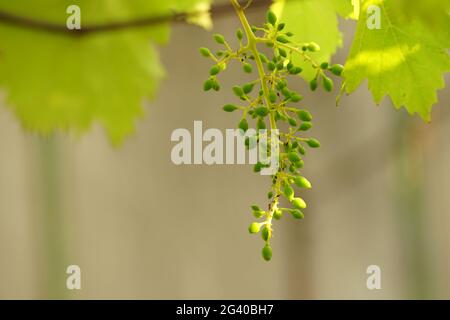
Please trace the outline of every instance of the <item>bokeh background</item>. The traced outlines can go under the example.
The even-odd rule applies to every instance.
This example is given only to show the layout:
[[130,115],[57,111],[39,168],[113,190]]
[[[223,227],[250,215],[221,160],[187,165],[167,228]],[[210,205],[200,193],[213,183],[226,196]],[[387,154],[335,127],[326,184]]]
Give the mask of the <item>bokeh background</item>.
[[[59,134],[45,138],[25,132],[6,105],[3,92],[0,102],[0,298],[135,299],[347,299],[450,298],[450,147],[448,140],[450,129],[450,89],[441,90],[430,124],[393,108],[387,98],[379,107],[375,105],[365,85],[352,95],[343,98],[339,109],[334,106],[334,94],[310,94],[299,80],[297,88],[305,93],[304,105],[308,106],[315,117],[315,126],[311,133],[322,142],[322,148],[307,154],[305,175],[313,182],[314,188],[303,194],[309,205],[304,221],[295,221],[287,216],[275,224],[274,255],[270,263],[263,261],[260,254],[263,243],[259,237],[248,235],[247,228],[253,217],[248,206],[254,203],[264,204],[269,178],[254,174],[250,165],[176,166],[170,160],[172,130],[179,128],[192,129],[194,120],[202,120],[205,128],[233,129],[238,121],[237,115],[223,113],[220,106],[233,100],[231,90],[205,94],[201,87],[211,65],[198,55],[198,47],[212,45],[211,34],[195,26],[175,24],[170,44],[159,51],[167,72],[156,101],[146,103],[146,116],[137,122],[137,132],[117,148],[112,147],[99,125],[81,137]],[[80,265],[82,273],[82,290],[68,291],[65,286],[67,265]],[[352,38],[354,22],[341,20],[345,44],[332,61],[344,63]],[[216,20],[213,30],[231,38],[239,22],[232,14]],[[368,265],[380,265],[382,273],[382,289],[370,291],[366,286]],[[246,81],[238,68],[231,68],[223,75],[222,88]],[[265,15],[263,10],[253,10],[248,18],[257,23]]]

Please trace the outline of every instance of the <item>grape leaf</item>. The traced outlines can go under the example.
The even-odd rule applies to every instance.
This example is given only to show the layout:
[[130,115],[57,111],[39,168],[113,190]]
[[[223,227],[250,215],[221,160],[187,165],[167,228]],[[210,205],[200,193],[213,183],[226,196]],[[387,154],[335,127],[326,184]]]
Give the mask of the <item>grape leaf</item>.
[[[78,37],[47,33],[40,30],[32,30],[4,24],[0,25],[0,88],[6,91],[8,105],[18,117],[25,128],[45,134],[58,130],[69,131],[79,133],[89,128],[96,120],[102,124],[114,144],[120,143],[124,137],[133,132],[135,119],[143,115],[142,104],[145,98],[150,98],[154,96],[159,81],[164,75],[154,44],[167,42],[169,35],[169,25],[164,23],[149,27],[107,32]],[[206,0],[172,0],[168,1],[126,0],[63,0],[26,0],[18,1],[0,0],[0,10],[29,18],[57,23],[65,27],[67,16],[66,9],[69,5],[76,4],[80,6],[82,26],[135,19],[152,16],[166,15],[178,11],[188,11]],[[205,16],[200,21],[205,24]]]
[[[298,43],[315,42],[320,46],[321,50],[310,55],[319,62],[329,62],[331,57],[342,44],[342,35],[339,30],[338,25],[338,13],[344,16],[349,16],[352,9],[351,0],[276,0],[271,8],[276,14],[282,22],[285,22],[288,29],[294,33],[294,35],[291,40]],[[313,68],[300,57],[294,55],[293,62],[304,70],[301,75],[309,81],[315,77],[315,72]]]
[[[444,88],[443,74],[450,70],[450,58],[448,53],[449,41],[450,19],[448,15],[436,24],[430,24],[412,12],[414,6],[410,6],[407,14],[400,9],[398,0],[363,0],[361,6],[361,12],[354,41],[343,73],[347,93],[352,93],[366,78],[374,99],[378,104],[387,94],[391,98],[396,108],[405,107],[410,114],[419,114],[425,121],[430,121],[432,105],[437,102],[436,90]],[[380,9],[381,28],[372,30],[367,27],[367,10],[370,5],[378,5]]]

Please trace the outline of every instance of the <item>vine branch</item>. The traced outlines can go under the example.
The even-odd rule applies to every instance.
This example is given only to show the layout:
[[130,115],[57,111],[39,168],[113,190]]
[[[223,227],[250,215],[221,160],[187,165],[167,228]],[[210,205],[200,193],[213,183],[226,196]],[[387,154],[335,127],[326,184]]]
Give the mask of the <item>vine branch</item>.
[[[117,31],[134,28],[142,28],[169,22],[179,23],[180,22],[184,23],[189,19],[205,13],[205,11],[196,11],[173,13],[157,16],[152,16],[126,21],[117,21],[103,24],[85,25],[79,30],[70,30],[64,25],[17,15],[0,10],[0,24],[10,25],[27,29],[71,36],[84,36],[97,33]],[[226,3],[212,6],[209,12],[213,17],[223,16],[234,12],[233,7]],[[259,0],[252,2],[248,2],[248,4],[252,3],[251,9],[264,8],[270,6],[271,0]]]

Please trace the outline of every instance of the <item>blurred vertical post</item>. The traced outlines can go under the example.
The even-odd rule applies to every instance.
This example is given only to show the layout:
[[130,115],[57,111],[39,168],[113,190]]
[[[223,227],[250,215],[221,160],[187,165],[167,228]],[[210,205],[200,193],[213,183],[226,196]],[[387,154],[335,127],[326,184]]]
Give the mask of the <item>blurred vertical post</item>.
[[41,282],[45,287],[40,291],[44,298],[57,299],[65,298],[65,279],[64,248],[63,219],[61,202],[62,182],[60,151],[59,142],[57,138],[53,135],[48,137],[39,137],[37,143],[37,150],[39,162],[37,182],[40,208],[38,208],[39,216],[38,231],[42,243],[41,247],[42,253],[43,268],[41,271],[42,276],[45,280]]
[[399,234],[403,256],[405,275],[405,279],[408,284],[407,289],[407,299],[426,299],[432,297],[432,281],[428,261],[427,238],[425,226],[426,212],[424,159],[425,149],[424,145],[426,141],[424,132],[419,124],[408,116],[400,116],[394,131],[397,136],[394,140],[396,153],[394,196],[394,202],[397,212]]

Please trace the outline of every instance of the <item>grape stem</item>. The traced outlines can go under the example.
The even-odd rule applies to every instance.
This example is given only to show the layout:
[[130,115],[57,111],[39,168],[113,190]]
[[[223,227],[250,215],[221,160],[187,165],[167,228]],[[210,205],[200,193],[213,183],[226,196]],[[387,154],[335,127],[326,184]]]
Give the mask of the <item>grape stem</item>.
[[[270,112],[270,130],[276,130],[277,128],[275,117],[275,111],[272,107],[272,104],[269,97],[269,90],[266,81],[266,75],[262,61],[257,47],[258,39],[254,33],[245,15],[243,7],[239,4],[237,0],[230,0],[237,14],[244,29],[248,43],[246,47],[251,51],[254,57],[260,80],[265,102]],[[278,206],[279,198],[281,194],[280,187],[279,170],[275,175],[276,182],[273,188],[274,194],[274,199],[270,205],[266,217],[266,226],[272,233],[272,223],[273,215]]]

